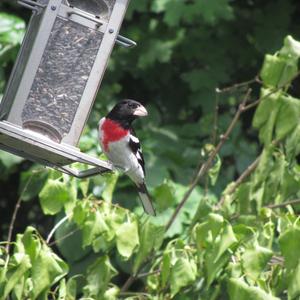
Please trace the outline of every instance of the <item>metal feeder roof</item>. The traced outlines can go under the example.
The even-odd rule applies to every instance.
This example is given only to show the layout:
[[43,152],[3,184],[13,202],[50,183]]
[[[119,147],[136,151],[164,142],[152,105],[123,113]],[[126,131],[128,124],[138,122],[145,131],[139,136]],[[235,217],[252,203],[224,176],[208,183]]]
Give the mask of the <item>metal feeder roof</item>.
[[[83,153],[76,147],[90,112],[104,73],[110,54],[115,43],[129,48],[135,46],[135,42],[118,34],[129,0],[19,0],[18,3],[24,7],[31,9],[33,13],[21,48],[3,97],[0,107],[0,148],[9,152],[57,169],[74,176],[85,177],[112,170],[111,164]],[[92,166],[89,170],[79,171],[68,166],[76,161]]]

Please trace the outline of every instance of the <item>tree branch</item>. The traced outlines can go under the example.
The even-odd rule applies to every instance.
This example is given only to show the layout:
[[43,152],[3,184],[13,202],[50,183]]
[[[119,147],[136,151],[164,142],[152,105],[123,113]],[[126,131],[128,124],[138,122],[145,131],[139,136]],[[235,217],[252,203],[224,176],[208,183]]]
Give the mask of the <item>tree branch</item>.
[[120,293],[122,293],[126,292],[137,278],[137,276],[136,275],[132,275],[128,277],[128,278],[122,287],[120,291]]
[[256,82],[257,83],[261,83],[261,82],[258,75],[253,78],[253,79],[243,82],[234,84],[230,86],[225,87],[220,89],[221,88],[216,88],[216,93],[223,93],[228,92],[235,89],[242,87],[247,86],[251,84]]
[[197,185],[202,176],[206,174],[215,158],[226,141],[236,125],[240,117],[240,116],[244,110],[245,105],[248,99],[252,89],[248,89],[248,90],[234,117],[231,122],[226,131],[225,134],[221,135],[220,140],[218,144],[212,152],[207,160],[200,168],[189,187],[189,188],[183,197],[181,201],[177,207],[175,211],[171,217],[165,228],[166,232],[171,226],[174,222],[180,211],[186,202]]
[[277,204],[271,204],[264,207],[272,209],[285,207],[289,205],[293,205],[300,204],[300,199],[294,199],[296,200],[292,200]]
[[157,269],[157,270],[149,272],[139,274],[137,277],[138,278],[142,278],[152,275],[158,274],[162,271],[159,269]]
[[240,176],[229,188],[227,192],[223,195],[222,196],[216,208],[216,209],[220,209],[224,203],[226,196],[229,195],[233,194],[236,190],[244,181],[247,177],[251,175],[258,165],[259,164],[260,156],[259,156],[252,162]]
[[19,211],[24,193],[26,192],[29,185],[32,179],[33,175],[34,174],[31,174],[26,183],[19,197],[15,206],[11,220],[9,227],[7,242],[6,249],[6,253],[9,254],[10,249],[10,245],[12,238],[13,231],[17,215],[18,211]]

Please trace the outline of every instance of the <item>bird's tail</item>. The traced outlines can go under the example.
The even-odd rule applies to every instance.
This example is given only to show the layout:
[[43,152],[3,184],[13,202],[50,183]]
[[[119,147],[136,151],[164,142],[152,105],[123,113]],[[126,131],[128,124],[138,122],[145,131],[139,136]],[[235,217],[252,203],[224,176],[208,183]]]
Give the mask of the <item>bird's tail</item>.
[[156,216],[156,213],[150,197],[149,193],[145,184],[146,183],[143,183],[138,185],[137,184],[139,196],[141,200],[144,210],[147,214],[154,216]]

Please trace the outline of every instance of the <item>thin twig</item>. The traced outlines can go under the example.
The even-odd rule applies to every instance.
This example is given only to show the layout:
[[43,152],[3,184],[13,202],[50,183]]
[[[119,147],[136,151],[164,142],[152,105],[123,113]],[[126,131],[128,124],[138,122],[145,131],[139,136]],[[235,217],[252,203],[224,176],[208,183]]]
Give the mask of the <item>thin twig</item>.
[[216,88],[216,92],[218,93],[222,93],[226,92],[242,87],[247,86],[253,83],[258,82],[256,83],[261,83],[261,82],[258,76],[254,76],[256,77],[252,79],[244,82],[234,84],[230,86],[225,87],[220,89],[221,88]]
[[139,275],[140,273],[152,259],[152,258],[156,256],[152,254],[154,254],[153,251],[152,251],[145,260],[143,264],[139,267],[135,274],[130,275],[124,284],[121,289],[121,292],[126,292],[130,287],[135,280],[139,278]]
[[282,84],[275,88],[265,95],[260,97],[255,101],[251,103],[246,106],[245,105],[244,111],[249,111],[247,110],[251,109],[259,104],[263,99],[267,98],[271,95],[275,93],[285,87],[292,83],[300,74],[300,69],[289,81],[283,84]]
[[215,100],[215,105],[214,114],[213,125],[211,138],[211,142],[214,146],[216,144],[218,128],[218,124],[219,106],[219,93],[216,93]]
[[251,103],[246,106],[245,105],[244,111],[247,111],[251,109],[259,104],[263,98],[265,98],[271,94],[275,92],[271,92],[271,93],[265,96],[261,97],[255,101]]
[[[141,296],[149,298],[149,294],[145,293],[137,292],[122,292],[118,295],[123,298],[124,297],[128,297],[133,296],[133,297],[135,296],[140,297]],[[141,298],[137,298],[139,299]]]
[[128,277],[128,278],[122,287],[120,291],[122,293],[126,292],[137,278],[137,276],[136,275],[132,275]]
[[300,199],[294,199],[296,200],[292,200],[277,204],[271,204],[264,207],[272,209],[285,207],[289,205],[293,205],[300,204]]
[[75,233],[81,230],[78,228],[72,231],[60,238],[55,240],[55,241],[52,242],[47,245],[52,246],[60,242],[61,241],[66,239],[71,236]]
[[149,272],[139,274],[138,276],[137,274],[137,278],[142,278],[153,275],[159,274],[161,271],[162,270],[158,269],[157,270]]
[[67,215],[59,221],[53,228],[50,232],[46,240],[47,245],[50,241],[52,237],[58,228],[68,220],[70,216]]
[[7,242],[6,249],[6,253],[9,254],[13,231],[16,219],[17,214],[20,208],[22,200],[23,197],[25,192],[26,192],[29,185],[32,179],[33,175],[34,174],[31,174],[26,183],[22,191],[21,192],[14,209],[13,213],[9,227]]
[[251,175],[258,165],[259,164],[260,156],[253,161],[239,177],[229,188],[226,192],[221,198],[216,208],[216,209],[220,209],[224,203],[225,200],[227,195],[229,195],[233,194],[236,190],[244,181],[247,177]]
[[218,144],[212,152],[206,162],[202,165],[194,178],[191,183],[189,188],[183,197],[169,221],[165,227],[166,231],[170,228],[173,223],[184,205],[197,185],[200,179],[209,169],[213,161],[226,141],[236,125],[239,119],[239,118],[243,111],[246,103],[248,99],[252,89],[248,89],[248,90],[234,117],[231,122],[226,131],[224,135],[222,135]]

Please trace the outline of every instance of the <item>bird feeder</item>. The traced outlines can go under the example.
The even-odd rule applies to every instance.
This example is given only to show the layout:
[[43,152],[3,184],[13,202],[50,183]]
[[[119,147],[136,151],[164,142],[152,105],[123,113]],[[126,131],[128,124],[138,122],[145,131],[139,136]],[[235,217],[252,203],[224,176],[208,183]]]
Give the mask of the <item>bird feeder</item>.
[[[92,107],[97,92],[104,74],[110,54],[115,43],[128,47],[134,47],[136,43],[118,34],[129,0],[18,0],[19,4],[29,9],[33,12],[24,40],[0,105],[0,148],[7,151],[31,160],[60,170],[66,173],[79,177],[85,177],[103,172],[109,171],[113,168],[109,163],[83,153],[76,147]],[[93,167],[83,171],[79,171],[69,166],[75,162],[83,163]]]

